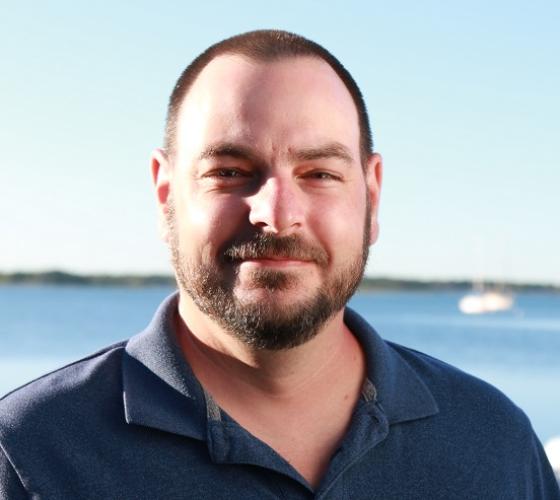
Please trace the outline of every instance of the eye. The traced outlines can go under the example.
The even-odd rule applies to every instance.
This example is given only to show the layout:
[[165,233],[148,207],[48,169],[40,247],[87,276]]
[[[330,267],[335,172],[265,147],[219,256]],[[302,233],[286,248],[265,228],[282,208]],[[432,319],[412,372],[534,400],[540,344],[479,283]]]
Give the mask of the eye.
[[317,171],[312,171],[305,173],[302,177],[313,180],[322,181],[341,181],[342,177],[339,174],[332,172],[321,170],[315,170]]
[[236,167],[220,167],[211,170],[204,175],[204,177],[209,178],[221,179],[225,180],[230,179],[235,179],[247,177],[250,175],[248,173]]
[[311,175],[311,177],[318,179],[325,180],[335,179],[335,176],[329,173],[325,172],[316,172]]
[[255,173],[253,171],[236,165],[237,166],[216,166],[208,169],[205,173],[201,175],[200,180],[202,182],[211,190],[223,190],[228,191],[235,189],[245,188],[253,182]]
[[221,168],[214,172],[215,176],[223,178],[234,178],[243,176],[243,174],[238,170],[234,168]]

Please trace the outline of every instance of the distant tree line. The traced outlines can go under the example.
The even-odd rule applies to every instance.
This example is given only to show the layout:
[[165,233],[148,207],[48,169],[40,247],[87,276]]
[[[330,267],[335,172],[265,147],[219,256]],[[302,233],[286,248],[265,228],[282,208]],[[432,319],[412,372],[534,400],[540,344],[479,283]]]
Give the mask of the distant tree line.
[[[120,275],[101,274],[93,275],[83,275],[57,270],[41,272],[26,272],[0,273],[0,284],[6,284],[37,285],[41,284],[56,285],[105,286],[126,286],[130,287],[163,286],[176,287],[174,276],[161,274],[139,275],[128,274]],[[463,291],[468,290],[472,287],[472,283],[466,280],[452,281],[438,281],[364,277],[360,286],[361,291],[389,290],[430,291]],[[560,293],[560,286],[535,284],[501,283],[489,281],[484,284],[489,288],[496,288],[505,289],[514,292],[551,292]]]
[[87,286],[94,285],[142,287],[143,286],[175,286],[175,278],[169,275],[111,275],[107,274],[93,275],[83,275],[54,270],[56,271],[36,272],[28,272],[0,273],[0,283],[8,284],[38,284],[61,285],[82,285]]

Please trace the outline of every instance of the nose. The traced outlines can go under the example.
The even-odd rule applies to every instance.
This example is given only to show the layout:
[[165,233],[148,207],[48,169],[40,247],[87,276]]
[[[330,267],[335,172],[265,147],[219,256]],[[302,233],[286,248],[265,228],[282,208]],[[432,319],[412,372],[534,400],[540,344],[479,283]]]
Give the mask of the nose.
[[278,234],[288,233],[292,230],[301,226],[303,222],[303,205],[300,193],[295,181],[290,179],[284,179],[277,177],[269,177],[263,182],[259,188],[248,200],[250,207],[249,220],[251,224],[264,230]]

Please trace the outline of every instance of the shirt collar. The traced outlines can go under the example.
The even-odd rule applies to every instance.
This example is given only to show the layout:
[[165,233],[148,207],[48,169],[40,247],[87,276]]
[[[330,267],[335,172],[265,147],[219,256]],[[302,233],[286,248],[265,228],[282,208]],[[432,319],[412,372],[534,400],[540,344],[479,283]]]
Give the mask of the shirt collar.
[[[177,313],[178,292],[163,301],[146,330],[128,340],[123,357],[123,395],[126,422],[151,427],[202,440],[206,439],[207,412],[204,392],[183,356],[176,339],[174,318]],[[389,424],[397,423],[431,416],[438,412],[438,407],[430,391],[415,371],[401,356],[393,346],[384,341],[366,321],[354,311],[347,307],[343,320],[363,347],[367,365],[367,376],[375,388],[373,401],[385,414]]]
[[179,347],[175,332],[175,317],[178,312],[178,293],[174,293],[163,301],[157,310],[152,320],[145,330],[128,341],[123,356],[122,368],[123,372],[123,392],[125,419],[129,423],[147,426],[202,440],[206,438],[206,414],[203,391],[186,361]]
[[385,414],[389,424],[393,424],[423,418],[437,414],[439,410],[432,393],[417,373],[397,351],[393,345],[383,340],[375,330],[358,313],[347,307],[344,316],[344,322],[356,337],[364,350],[367,367],[367,377],[373,384],[375,388],[376,402],[381,407]]

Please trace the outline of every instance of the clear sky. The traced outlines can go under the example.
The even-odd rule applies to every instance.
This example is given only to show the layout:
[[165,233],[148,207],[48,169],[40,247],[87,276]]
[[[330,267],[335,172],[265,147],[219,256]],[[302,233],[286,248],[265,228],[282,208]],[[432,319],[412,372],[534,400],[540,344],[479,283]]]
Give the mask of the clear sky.
[[78,272],[170,272],[166,248],[159,240],[148,163],[150,149],[161,144],[167,98],[178,75],[191,59],[213,42],[237,33],[258,28],[278,28],[298,32],[326,46],[347,66],[362,88],[372,119],[376,148],[385,158],[380,240],[372,250],[369,275],[421,278],[473,278],[480,273],[489,278],[560,284],[560,96],[560,2],[554,1],[367,1],[330,2],[305,0],[276,2],[176,1],[0,1],[0,72],[0,271],[62,269]]

